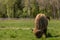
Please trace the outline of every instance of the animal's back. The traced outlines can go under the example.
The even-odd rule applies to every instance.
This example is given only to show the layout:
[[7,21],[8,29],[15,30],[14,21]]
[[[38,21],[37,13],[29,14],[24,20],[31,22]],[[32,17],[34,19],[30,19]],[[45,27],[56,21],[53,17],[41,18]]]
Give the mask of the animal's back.
[[41,30],[42,29],[46,28],[48,24],[48,22],[46,16],[43,14],[38,14],[36,17],[36,24],[37,28]]

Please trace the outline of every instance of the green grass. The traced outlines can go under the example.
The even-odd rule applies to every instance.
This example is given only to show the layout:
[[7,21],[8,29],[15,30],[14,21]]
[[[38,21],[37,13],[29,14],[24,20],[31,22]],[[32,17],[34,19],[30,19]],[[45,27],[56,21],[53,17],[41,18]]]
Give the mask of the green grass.
[[[32,30],[28,30],[16,29],[0,29],[0,40],[41,40],[45,40],[45,39],[45,38],[41,37],[43,38],[37,39],[33,33],[32,34]],[[12,27],[10,28],[14,27],[18,28],[16,27],[23,28],[33,28],[34,26],[34,19],[16,19],[18,20],[14,19],[10,20],[12,19],[5,20],[7,19],[3,20],[1,18],[0,23],[0,28],[5,28],[9,27],[7,28]],[[50,35],[52,36],[47,38],[46,39],[46,40],[60,40],[60,20],[50,20],[48,26],[48,33],[52,34]]]
[[0,27],[21,27],[19,28],[24,27],[30,27],[34,26],[34,22],[33,24],[34,20],[35,19],[21,19],[17,20],[11,19],[13,20],[9,19],[7,20],[0,20]]

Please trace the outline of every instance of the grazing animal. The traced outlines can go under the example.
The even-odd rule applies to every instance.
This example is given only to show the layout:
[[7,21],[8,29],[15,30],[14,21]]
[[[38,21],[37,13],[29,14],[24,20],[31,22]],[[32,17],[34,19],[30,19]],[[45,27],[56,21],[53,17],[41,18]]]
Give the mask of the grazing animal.
[[47,32],[48,20],[49,18],[49,20],[51,19],[44,14],[37,14],[36,18],[35,19],[35,29],[34,27],[33,32],[37,38],[38,38],[42,37],[43,33],[46,37],[47,36],[46,32]]

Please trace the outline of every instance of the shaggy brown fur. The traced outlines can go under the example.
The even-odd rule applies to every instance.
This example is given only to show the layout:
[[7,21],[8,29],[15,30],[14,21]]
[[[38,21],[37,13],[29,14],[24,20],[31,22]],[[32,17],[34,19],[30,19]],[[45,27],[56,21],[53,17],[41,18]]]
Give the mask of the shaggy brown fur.
[[44,33],[46,35],[47,30],[48,20],[49,19],[48,16],[47,18],[45,14],[38,14],[35,19],[35,29],[34,27],[33,32],[37,38],[43,37],[42,36]]

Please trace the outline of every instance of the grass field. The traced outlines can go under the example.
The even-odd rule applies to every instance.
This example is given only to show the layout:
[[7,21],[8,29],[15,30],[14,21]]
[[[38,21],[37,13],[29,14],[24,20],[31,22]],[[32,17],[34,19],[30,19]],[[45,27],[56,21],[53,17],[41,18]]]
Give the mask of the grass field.
[[[50,20],[48,25],[48,33],[50,33],[50,35],[47,38],[42,37],[42,38],[38,39],[35,37],[35,35],[32,33],[32,30],[30,29],[29,30],[22,30],[22,29],[12,29],[12,28],[33,28],[34,27],[34,19],[0,19],[0,40],[60,40],[60,20]],[[3,29],[3,28],[10,28],[10,29]],[[2,29],[1,29],[2,28]]]

